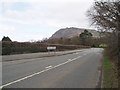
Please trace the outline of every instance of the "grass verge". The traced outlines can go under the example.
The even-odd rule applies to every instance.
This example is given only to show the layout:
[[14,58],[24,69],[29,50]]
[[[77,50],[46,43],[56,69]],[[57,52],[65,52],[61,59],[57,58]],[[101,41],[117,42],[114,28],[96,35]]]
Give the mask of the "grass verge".
[[107,56],[104,56],[103,65],[103,88],[118,88],[118,83],[117,74],[117,70],[115,66],[110,60]]

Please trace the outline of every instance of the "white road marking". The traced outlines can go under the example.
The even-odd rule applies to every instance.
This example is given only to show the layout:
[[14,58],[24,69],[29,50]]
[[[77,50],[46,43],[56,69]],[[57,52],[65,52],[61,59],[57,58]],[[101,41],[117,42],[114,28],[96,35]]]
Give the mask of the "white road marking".
[[[78,56],[79,57],[73,58],[73,59],[69,59],[69,60],[63,63],[59,64],[53,67],[53,66],[49,66],[49,68],[47,68],[46,69],[36,73],[33,73],[33,74],[27,76],[17,80],[8,83],[1,86],[0,86],[0,88],[6,87],[7,86],[11,85],[10,85],[24,80],[30,78],[36,75],[40,74],[47,71],[55,68],[65,64],[73,61],[75,60],[82,57],[82,56]],[[85,54],[86,56],[87,54]],[[83,56],[84,56],[84,55]]]
[[44,70],[43,70],[39,72],[32,74],[22,78],[11,82],[1,86],[0,87],[1,88],[5,87],[18,82],[22,81],[26,79],[34,76],[44,72],[49,70],[53,68],[49,68]]
[[71,59],[68,59],[68,61],[71,61]]
[[51,68],[53,66],[49,65],[51,66],[45,67],[46,68]]

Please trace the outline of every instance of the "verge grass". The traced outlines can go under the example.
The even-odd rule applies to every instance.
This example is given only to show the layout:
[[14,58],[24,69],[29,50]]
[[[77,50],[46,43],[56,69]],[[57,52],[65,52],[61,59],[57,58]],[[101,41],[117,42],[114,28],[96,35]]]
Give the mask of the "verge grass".
[[115,66],[110,60],[107,56],[104,56],[103,65],[103,88],[118,88],[118,83],[117,74],[117,70]]

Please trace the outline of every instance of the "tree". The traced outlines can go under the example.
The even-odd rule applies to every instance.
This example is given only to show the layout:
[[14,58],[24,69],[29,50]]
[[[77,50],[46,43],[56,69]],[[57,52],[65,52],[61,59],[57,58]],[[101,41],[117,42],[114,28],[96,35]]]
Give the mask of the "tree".
[[107,41],[107,47],[108,45],[107,49],[106,49],[109,55],[112,59],[116,65],[118,69],[119,72],[120,68],[120,65],[119,67],[118,62],[120,62],[120,61],[118,61],[120,57],[120,0],[114,0],[114,2],[110,2],[111,0],[110,1],[108,0],[104,1],[100,1],[94,2],[94,3],[93,7],[89,10],[88,11],[88,15],[90,19],[93,22],[91,23],[95,25],[100,29],[105,31],[109,31],[112,33],[108,35],[107,38],[108,38]]
[[81,44],[84,45],[89,45],[90,42],[87,41],[90,40],[92,36],[93,35],[89,32],[87,31],[89,30],[84,30],[84,32],[83,32],[79,35]]
[[90,19],[92,22],[92,24],[96,25],[98,28],[103,29],[106,31],[109,31],[113,33],[111,34],[109,34],[111,35],[107,37],[109,38],[108,41],[108,47],[109,49],[110,47],[109,52],[112,56],[118,56],[120,51],[120,49],[117,48],[120,47],[120,43],[118,43],[120,39],[118,36],[120,35],[120,0],[116,0],[116,2],[112,2],[108,1],[106,2],[100,1],[94,2],[94,6],[89,10],[88,11],[88,15]]
[[43,38],[41,41],[41,43],[47,43],[48,41],[48,39],[47,38]]
[[109,1],[105,2],[99,1],[95,2],[93,7],[89,10],[88,11],[88,15],[91,20],[92,20],[92,24],[94,24],[103,29],[108,30],[117,31],[115,32],[120,31],[120,27],[119,29],[120,25],[120,1],[118,0],[115,1],[117,2],[111,2]]
[[7,41],[11,42],[12,41],[9,37],[5,37],[5,35],[2,39],[2,41]]
[[80,43],[79,36],[74,36],[76,37],[71,38],[71,44],[75,45],[79,45]]

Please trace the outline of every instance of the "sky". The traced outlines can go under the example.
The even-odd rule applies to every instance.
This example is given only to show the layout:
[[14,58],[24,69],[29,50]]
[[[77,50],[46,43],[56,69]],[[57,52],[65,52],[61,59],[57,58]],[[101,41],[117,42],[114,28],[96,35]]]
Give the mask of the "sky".
[[27,41],[36,41],[51,37],[51,35],[61,28],[71,27],[86,28],[94,28],[90,26],[90,21],[87,16],[86,13],[86,12],[92,5],[94,1],[95,0],[1,0],[0,3],[0,38],[1,40],[3,36],[7,36],[11,38],[13,42],[14,41],[24,42]]

